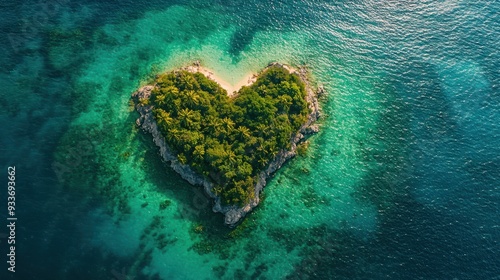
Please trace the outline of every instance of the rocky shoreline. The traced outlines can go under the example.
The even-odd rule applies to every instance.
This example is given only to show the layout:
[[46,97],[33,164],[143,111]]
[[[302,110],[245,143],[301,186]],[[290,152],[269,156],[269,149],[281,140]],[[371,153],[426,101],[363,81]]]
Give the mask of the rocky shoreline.
[[[225,216],[224,221],[226,225],[233,227],[239,223],[249,212],[259,204],[260,200],[259,196],[267,181],[285,162],[296,155],[297,146],[300,142],[304,141],[306,136],[318,132],[319,128],[317,124],[314,124],[320,116],[320,109],[318,100],[318,96],[324,93],[323,87],[314,90],[308,78],[308,73],[306,68],[302,67],[291,73],[297,73],[301,79],[305,83],[307,95],[306,99],[311,110],[307,120],[301,127],[294,137],[291,138],[291,150],[281,150],[264,170],[258,175],[257,182],[255,186],[255,198],[247,204],[243,206],[231,205],[222,205],[220,197],[213,193],[214,184],[207,179],[193,171],[189,165],[180,163],[174,153],[168,146],[157,125],[153,115],[153,105],[141,105],[138,99],[146,99],[150,97],[151,93],[155,86],[153,85],[144,86],[132,94],[134,100],[136,105],[136,110],[141,114],[135,123],[144,130],[152,135],[154,143],[160,148],[160,154],[165,162],[169,162],[172,169],[181,175],[181,177],[193,185],[198,185],[203,187],[205,192],[210,198],[214,199],[213,211],[222,213]],[[270,67],[275,66],[283,67],[289,70],[289,66],[278,63],[271,63],[259,73],[259,75]]]

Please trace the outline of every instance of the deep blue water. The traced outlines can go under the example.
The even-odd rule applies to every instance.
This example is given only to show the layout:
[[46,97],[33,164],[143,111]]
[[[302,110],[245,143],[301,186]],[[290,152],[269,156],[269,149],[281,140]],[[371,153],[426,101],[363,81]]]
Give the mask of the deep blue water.
[[[4,173],[0,219],[6,223],[7,166],[16,166],[16,204],[18,220],[16,230],[16,274],[7,272],[6,256],[8,252],[5,226],[0,231],[0,279],[127,279],[122,273],[138,279],[284,279],[500,279],[500,12],[500,1],[389,1],[244,1],[82,1],[54,0],[50,1],[4,1],[0,6],[1,57],[0,90],[0,160]],[[192,189],[162,164],[148,138],[130,130],[136,116],[127,111],[127,96],[149,76],[167,67],[200,58],[212,67],[217,62],[238,74],[263,66],[273,58],[310,66],[316,80],[330,92],[323,102],[325,117],[320,135],[315,136],[308,157],[291,161],[266,188],[264,203],[250,217],[243,235],[229,240],[219,217],[203,206],[196,217],[187,217],[175,208],[166,213],[140,205],[146,200],[151,206],[167,196],[179,210],[192,204]],[[167,234],[168,243],[161,251],[154,248],[159,239],[156,231]],[[203,225],[206,230],[198,236],[189,231],[192,225]],[[69,170],[64,178],[58,177],[58,162]],[[192,248],[198,243],[211,248],[208,254]],[[151,221],[157,221],[153,230],[146,230]]]

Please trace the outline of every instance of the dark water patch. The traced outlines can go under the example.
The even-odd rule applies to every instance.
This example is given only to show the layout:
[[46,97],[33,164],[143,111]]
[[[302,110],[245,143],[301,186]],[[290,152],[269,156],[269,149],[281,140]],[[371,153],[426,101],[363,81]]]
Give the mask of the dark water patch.
[[[363,258],[367,256],[367,243],[353,237],[348,231],[340,230],[330,230],[326,225],[308,229],[303,229],[304,234],[300,238],[303,244],[300,254],[304,259],[294,266],[294,271],[286,276],[286,279],[362,279],[367,275],[365,271],[366,267],[362,266]],[[368,278],[374,279],[372,276]]]
[[491,234],[487,239],[476,235],[478,231],[473,224],[456,221],[457,214],[463,217],[463,213],[457,213],[453,210],[457,207],[430,208],[416,202],[410,198],[405,199],[397,201],[398,208],[388,213],[378,233],[378,251],[387,253],[387,264],[385,269],[395,274],[395,279],[410,277],[421,279],[448,279],[452,278],[463,279],[471,279],[475,278],[492,279],[497,275],[499,268],[493,259],[498,258],[500,251],[496,249]]
[[104,120],[104,125],[100,128],[95,125],[85,125],[73,127],[66,133],[59,146],[55,156],[55,160],[52,166],[60,182],[66,190],[75,193],[84,193],[90,196],[97,196],[104,199],[108,202],[108,210],[112,213],[124,215],[130,213],[131,210],[128,204],[129,194],[133,193],[132,186],[126,186],[121,183],[120,172],[120,165],[127,161],[132,152],[129,147],[126,147],[120,137],[130,131],[130,124],[112,124]]
[[250,277],[250,279],[266,279],[263,277],[261,278],[259,277],[269,269],[268,264],[264,263],[262,263],[256,267],[253,273]]
[[[248,214],[244,221],[235,228],[231,229],[223,225],[219,216],[212,213],[206,213],[212,216],[203,215],[201,220],[194,226],[190,234],[195,241],[191,249],[201,255],[209,253],[213,253],[221,260],[225,260],[229,261],[244,255],[245,263],[245,269],[248,269],[252,263],[256,260],[262,249],[259,245],[249,238],[257,228],[257,222],[252,213]],[[228,264],[218,265],[212,268],[222,275],[227,272],[221,267],[227,268]]]
[[409,151],[414,141],[414,136],[409,128],[410,119],[407,113],[409,109],[403,98],[399,97],[394,87],[389,86],[382,84],[374,86],[382,98],[379,102],[383,103],[384,110],[378,113],[379,117],[375,127],[369,129],[369,134],[366,138],[352,139],[352,142],[356,143],[361,155],[360,159],[368,170],[367,175],[362,179],[359,187],[355,194],[356,198],[360,199],[364,201],[368,200],[380,210],[385,210],[393,206],[392,200],[399,195],[406,195],[408,191],[407,184],[407,179],[413,168],[412,164],[409,159]]
[[48,75],[57,75],[62,76],[75,75],[84,63],[89,59],[89,54],[85,51],[93,48],[94,43],[91,39],[92,37],[90,32],[80,29],[65,29],[54,27],[42,33],[43,45],[39,52],[44,55],[45,60],[48,70]]
[[467,172],[471,178],[473,178],[479,181],[478,183],[481,184],[482,189],[494,191],[499,187],[497,185],[500,180],[500,156],[498,156],[492,160],[482,160],[484,161],[470,160],[466,161],[463,167],[464,172]]
[[[235,58],[249,45],[250,45],[257,30],[248,28],[240,28],[235,32],[231,38],[229,51]],[[233,62],[238,62],[237,58],[236,60],[233,60]]]
[[102,251],[97,248],[84,253],[68,252],[66,256],[72,258],[78,255],[78,260],[57,271],[56,274],[43,274],[52,279],[74,279],[78,280],[91,279],[146,279],[137,274],[130,269],[135,261],[134,258],[119,258],[115,256],[102,254]]
[[[380,173],[376,172],[366,177],[366,190],[375,205],[381,205],[382,200],[386,202],[383,212],[379,212],[380,228],[378,232],[377,242],[370,245],[372,250],[391,252],[387,257],[378,256],[385,265],[379,271],[396,279],[411,277],[415,279],[435,279],[492,277],[498,269],[492,263],[492,259],[498,256],[498,251],[492,251],[492,222],[486,213],[495,213],[495,198],[490,195],[495,188],[491,183],[496,180],[495,163],[482,164],[473,159],[465,164],[466,172],[460,170],[463,160],[455,156],[458,150],[464,152],[468,150],[463,141],[463,133],[457,124],[461,116],[451,111],[452,107],[438,83],[437,75],[429,64],[413,62],[406,70],[413,76],[419,76],[419,84],[409,80],[404,86],[396,87],[408,106],[395,106],[407,114],[403,119],[397,110],[388,110],[393,114],[391,118],[382,117],[384,131],[398,123],[390,120],[405,120],[403,127],[407,132],[391,139],[396,140],[385,142],[391,148],[388,155],[395,151],[402,151],[401,156],[402,163],[395,166],[407,166],[407,168],[384,169],[391,166],[384,161]],[[413,191],[428,190],[426,195],[419,194],[421,201],[423,196],[428,204],[421,204],[414,199]],[[476,221],[471,221],[464,212],[475,212]],[[388,174],[401,178],[387,179]],[[482,237],[472,235],[483,231]],[[391,162],[399,158],[390,156]],[[480,231],[481,226],[487,228]]]
[[285,1],[277,0],[264,2],[258,1],[249,1],[241,2],[230,0],[218,0],[218,8],[222,14],[229,14],[231,23],[235,24],[238,28],[231,39],[229,53],[232,55],[235,62],[239,61],[239,56],[252,42],[254,36],[257,32],[264,31],[278,31],[287,32],[296,30],[306,27],[311,27],[317,24],[321,13],[327,11],[323,2],[299,1]]
[[[153,240],[157,249],[165,253],[166,248],[170,245],[174,244],[178,241],[177,237],[171,235],[171,234],[167,235],[164,231],[167,225],[164,217],[158,216],[154,216],[151,223],[148,227],[146,227],[141,235],[140,239],[146,242]],[[144,244],[141,245],[144,246]]]
[[97,181],[98,171],[101,167],[98,157],[99,148],[98,145],[107,138],[112,137],[113,130],[109,130],[110,125],[103,130],[92,126],[88,126],[72,127],[72,133],[66,133],[61,140],[53,162],[52,167],[60,183],[66,188],[73,189],[76,191],[90,192],[95,191],[94,184]]
[[213,271],[215,276],[219,279],[221,279],[225,276],[227,269],[227,268],[229,264],[227,262],[222,265],[218,265],[213,267],[212,270]]
[[208,217],[204,215],[207,219],[200,219],[193,227],[190,233],[193,239],[197,240],[190,249],[192,249],[199,254],[213,253],[219,256],[220,259],[224,260],[229,259],[237,253],[232,249],[232,245],[236,240],[244,238],[244,234],[248,232],[244,224],[250,224],[250,222],[243,223],[235,229],[231,229],[223,225],[221,217],[218,215],[213,215],[213,213],[208,213],[215,217]]
[[[434,65],[424,62],[420,58],[414,57],[410,57],[402,61],[399,67],[389,77],[389,83],[395,87],[398,95],[408,104],[408,112],[411,112],[411,121],[418,124],[418,126],[414,126],[412,131],[415,135],[422,136],[426,138],[453,137],[459,133],[457,125],[457,120],[452,111],[452,107],[446,96],[438,74]],[[402,78],[399,73],[408,73]]]
[[289,253],[294,249],[299,246],[303,245],[305,240],[307,240],[309,233],[310,235],[310,230],[305,228],[293,229],[289,229],[274,227],[270,227],[266,233],[269,238],[281,244],[287,251]]
[[[17,239],[21,242],[17,248],[17,267],[29,267],[29,269],[19,269],[16,273],[16,279],[86,279],[71,276],[84,274],[88,277],[91,273],[105,278],[102,272],[98,272],[93,269],[107,264],[111,261],[116,262],[116,258],[103,259],[102,251],[82,246],[88,238],[88,231],[82,229],[82,223],[88,212],[102,205],[102,201],[98,199],[63,191],[55,180],[50,176],[45,177],[38,177],[35,182],[24,182],[20,179],[17,183],[23,183],[23,191],[18,192],[18,217],[22,222],[17,230]],[[35,179],[20,172],[20,175],[31,180]],[[82,272],[82,267],[88,268]],[[33,190],[28,193],[25,189]],[[48,169],[47,174],[52,173]],[[45,260],[42,262],[34,260]]]
[[311,185],[310,187],[304,188],[306,189],[302,191],[301,200],[307,208],[312,209],[316,206],[321,205],[328,205],[329,203],[329,198],[325,196],[318,195],[317,193]]
[[[141,164],[141,168],[145,173],[148,181],[157,187],[157,191],[167,193],[169,197],[176,201],[178,205],[177,214],[174,218],[181,219],[186,219],[195,222],[199,221],[201,216],[211,214],[215,216],[210,209],[211,203],[209,199],[205,196],[201,188],[197,186],[193,186],[183,179],[179,174],[172,170],[168,162],[164,162],[159,154],[159,148],[153,142],[151,135],[140,131],[137,136],[143,147],[143,160]],[[160,202],[158,207],[165,209],[171,207],[168,199]],[[222,225],[222,216],[217,216],[220,222]],[[146,196],[144,201],[148,201]],[[136,117],[135,112],[132,116]]]

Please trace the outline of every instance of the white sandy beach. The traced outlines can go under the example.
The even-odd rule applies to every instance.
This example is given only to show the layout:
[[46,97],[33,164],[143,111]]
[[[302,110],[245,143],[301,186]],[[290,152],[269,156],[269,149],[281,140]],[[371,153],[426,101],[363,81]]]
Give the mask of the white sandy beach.
[[[225,89],[230,97],[232,97],[244,86],[252,85],[255,81],[259,73],[250,73],[246,75],[240,80],[236,82],[231,82],[227,81],[216,74],[210,69],[201,66],[198,62],[184,68],[186,70],[192,72],[199,72],[204,74],[204,75],[218,83],[221,87]],[[290,66],[286,65],[285,64],[285,68],[291,73],[296,72],[296,69]]]

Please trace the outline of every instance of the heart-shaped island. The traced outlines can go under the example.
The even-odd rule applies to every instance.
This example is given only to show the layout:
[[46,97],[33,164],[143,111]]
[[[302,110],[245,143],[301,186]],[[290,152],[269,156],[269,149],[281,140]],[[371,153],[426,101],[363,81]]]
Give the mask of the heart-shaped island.
[[144,86],[132,95],[140,116],[136,124],[147,132],[151,133],[163,159],[186,180],[194,185],[201,185],[209,196],[214,199],[213,212],[220,212],[225,215],[225,223],[230,226],[234,226],[259,203],[259,194],[266,184],[266,180],[288,160],[296,155],[297,145],[305,140],[305,136],[318,131],[318,126],[313,124],[320,116],[317,95],[323,92],[322,88],[314,90],[308,78],[306,68],[301,67],[297,70],[283,64],[271,63],[251,80],[251,84],[244,86],[229,96],[227,91],[209,75],[199,63],[157,76],[154,85]]

